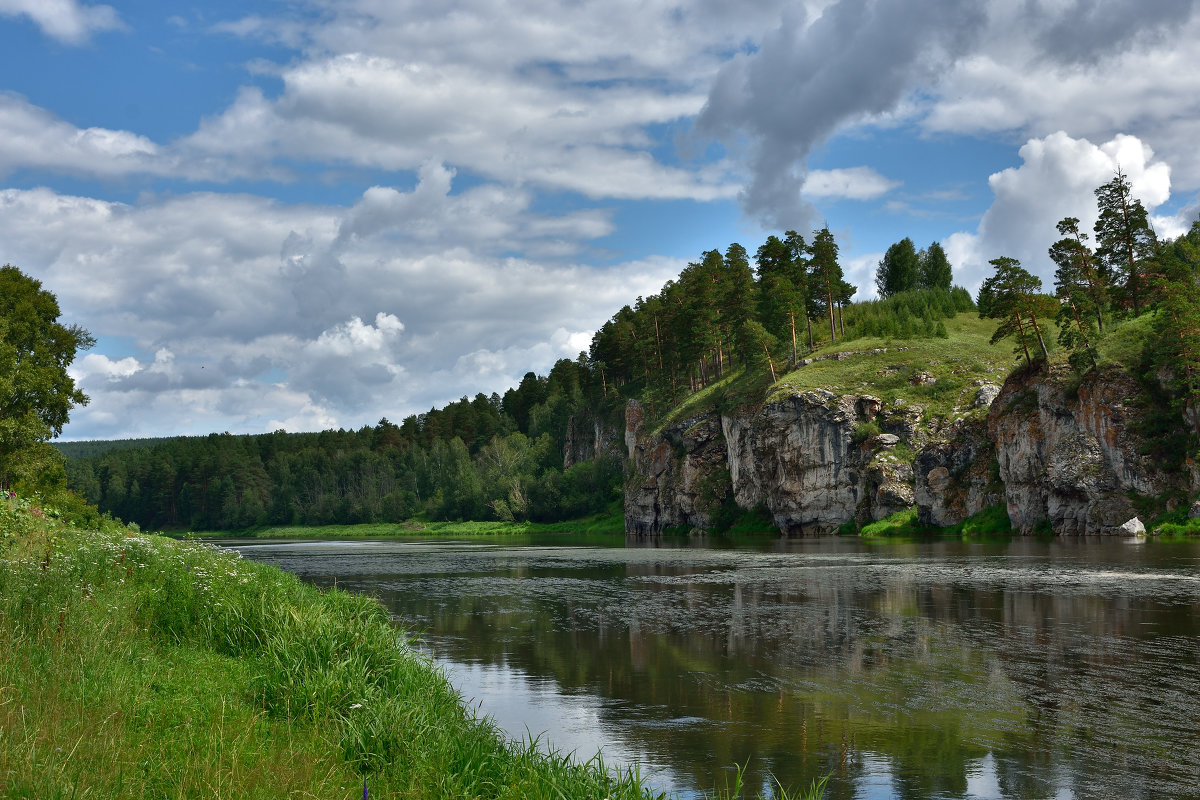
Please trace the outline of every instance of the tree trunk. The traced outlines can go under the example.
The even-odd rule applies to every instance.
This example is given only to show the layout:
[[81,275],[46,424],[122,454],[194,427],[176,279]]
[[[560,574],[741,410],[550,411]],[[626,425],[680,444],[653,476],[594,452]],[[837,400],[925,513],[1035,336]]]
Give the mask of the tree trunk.
[[1031,359],[1029,353],[1026,343],[1025,332],[1020,313],[1016,313],[1015,316],[1019,333],[1019,337],[1024,353],[1026,359],[1027,365],[1031,363]]
[[834,313],[834,302],[831,290],[830,292],[827,292],[827,306],[829,314],[830,327],[831,331],[831,344],[837,339],[836,333]]
[[1031,314],[1030,317],[1032,326],[1034,330],[1044,359],[1048,365],[1049,359],[1049,354],[1041,332],[1034,314]]
[[796,334],[795,318],[794,311],[789,313],[791,328],[792,356],[792,368],[794,369],[798,364],[797,339]]

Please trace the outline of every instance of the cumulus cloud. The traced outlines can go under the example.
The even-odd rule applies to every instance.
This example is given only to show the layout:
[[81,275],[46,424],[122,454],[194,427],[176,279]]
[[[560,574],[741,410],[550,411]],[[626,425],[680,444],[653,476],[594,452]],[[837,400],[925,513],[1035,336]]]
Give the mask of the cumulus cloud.
[[564,85],[560,82],[530,80],[528,76],[449,62],[423,63],[353,52],[304,61],[279,71],[285,88],[279,98],[268,98],[258,89],[245,89],[230,108],[208,120],[179,146],[185,151],[219,155],[239,164],[268,163],[275,158],[296,158],[393,170],[414,169],[433,156],[496,180],[567,189],[595,197],[652,197],[709,199],[734,192],[725,175],[709,182],[703,174],[665,164],[645,152],[647,126],[672,122],[695,115],[704,97],[696,91],[664,92],[654,87]]
[[808,171],[802,186],[802,194],[814,198],[841,198],[859,200],[865,200],[877,198],[899,186],[900,182],[888,179],[870,167],[854,167],[852,168]]
[[177,165],[164,161],[158,146],[147,138],[129,132],[95,127],[81,129],[32,104],[15,94],[0,91],[0,174],[19,168],[48,168],[54,170],[113,176],[136,172],[172,173]]
[[752,175],[741,196],[746,213],[772,227],[804,227],[815,211],[806,200],[807,159],[814,147],[839,132],[855,127],[913,125],[929,134],[983,134],[1017,131],[1036,138],[1061,130],[1100,142],[1124,131],[1141,137],[1173,165],[1178,185],[1200,188],[1200,153],[1193,145],[1200,136],[1200,76],[1193,43],[1200,37],[1200,17],[1194,0],[1112,0],[1013,0],[984,4],[936,0],[891,3],[884,0],[833,0],[816,13],[785,9],[777,26],[763,35],[757,48],[726,63],[719,72],[698,123],[701,130],[745,154]]
[[1098,216],[1094,190],[1113,178],[1118,168],[1130,179],[1133,193],[1151,212],[1170,197],[1171,173],[1167,164],[1155,159],[1153,151],[1136,137],[1121,135],[1099,145],[1058,132],[1043,138],[1030,140],[1018,151],[1023,164],[994,174],[988,179],[995,198],[975,231],[955,233],[944,244],[955,269],[955,280],[974,292],[992,269],[987,261],[1004,255],[1020,260],[1027,269],[1041,277],[1046,288],[1052,287],[1054,267],[1047,254],[1048,247],[1060,237],[1055,227],[1059,220],[1069,216],[1079,218],[1082,231],[1090,232]]
[[[361,425],[385,414],[396,419],[480,391],[502,391],[531,369],[545,371],[559,358],[575,358],[609,314],[638,295],[654,293],[684,265],[673,259],[653,259],[605,267],[586,266],[569,257],[542,261],[510,255],[549,241],[564,243],[577,253],[589,237],[609,230],[591,214],[550,216],[530,210],[527,193],[482,184],[455,195],[447,169],[433,162],[423,169],[421,184],[409,191],[374,186],[350,207],[289,205],[249,195],[191,194],[127,205],[59,194],[48,189],[0,191],[0,237],[8,244],[7,257],[56,290],[66,318],[96,333],[102,346],[77,362],[76,375],[94,402],[74,414],[68,436],[145,435],[204,426],[258,430],[294,425]],[[104,339],[113,335],[131,338],[140,355],[104,356]]]
[[121,28],[122,24],[115,10],[109,5],[84,5],[72,0],[0,0],[0,15],[13,17],[26,16],[39,27],[45,35],[67,44],[77,45],[85,42],[93,33]]

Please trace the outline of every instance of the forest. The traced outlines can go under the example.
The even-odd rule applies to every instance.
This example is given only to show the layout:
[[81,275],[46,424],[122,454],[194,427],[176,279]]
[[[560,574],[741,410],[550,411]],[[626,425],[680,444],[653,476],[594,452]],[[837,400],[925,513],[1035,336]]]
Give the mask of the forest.
[[[1096,342],[1123,321],[1148,315],[1151,334],[1144,347],[1143,378],[1169,384],[1172,407],[1200,437],[1200,221],[1177,240],[1159,241],[1123,173],[1096,190],[1098,213],[1093,245],[1075,217],[1057,222],[1060,238],[1047,253],[1057,268],[1052,295],[1014,259],[998,256],[976,299],[953,283],[953,269],[938,241],[918,250],[909,237],[889,247],[876,270],[877,301],[850,302],[858,288],[844,281],[836,237],[824,227],[806,239],[795,231],[766,238],[752,257],[740,243],[705,252],[658,292],[619,309],[595,334],[588,352],[557,363],[545,377],[529,373],[503,396],[479,394],[395,423],[385,419],[355,431],[240,436],[218,434],[96,452],[96,445],[66,445],[68,486],[103,510],[145,527],[224,531],[266,525],[490,519],[553,522],[612,511],[621,497],[623,449],[614,432],[622,429],[625,400],[639,399],[651,418],[664,416],[690,395],[735,372],[773,383],[819,347],[867,336],[898,340],[948,335],[943,321],[970,310],[998,322],[993,341],[1012,339],[1017,359],[1034,366],[1059,351],[1081,373],[1097,365]],[[610,431],[604,447],[592,447],[593,430]],[[91,454],[72,453],[72,447],[92,447]]]

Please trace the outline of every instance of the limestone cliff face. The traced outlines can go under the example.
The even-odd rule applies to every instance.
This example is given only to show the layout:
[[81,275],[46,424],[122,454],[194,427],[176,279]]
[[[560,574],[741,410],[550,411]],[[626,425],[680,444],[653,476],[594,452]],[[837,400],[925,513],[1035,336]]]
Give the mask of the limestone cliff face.
[[728,495],[729,475],[719,421],[707,416],[690,419],[672,426],[655,436],[645,435],[643,408],[632,400],[626,408],[626,443],[632,468],[625,486],[626,534],[656,534],[664,529],[683,526],[705,530],[712,528],[712,515]]
[[1073,393],[1069,391],[1069,373],[1056,368],[1049,373],[1009,379],[993,405],[987,421],[1011,522],[1023,532],[1032,532],[1039,522],[1047,521],[1057,534],[1112,533],[1137,514],[1129,495],[1157,496],[1180,482],[1181,476],[1169,476],[1141,452],[1143,444],[1131,425],[1136,410],[1130,406],[1143,394],[1134,378],[1114,367],[1087,376]]
[[710,529],[713,513],[730,495],[739,507],[749,509],[765,504],[780,530],[790,535],[828,533],[849,520],[870,521],[908,507],[913,503],[911,466],[890,453],[901,440],[900,434],[860,430],[860,425],[873,422],[879,430],[903,430],[921,416],[919,408],[899,407],[884,413],[880,399],[866,395],[836,396],[828,392],[814,391],[794,395],[739,416],[705,415],[674,424],[655,436],[646,434],[640,407],[633,403],[627,408],[627,442],[631,471],[626,486],[626,532],[652,533],[674,525]]
[[568,420],[563,450],[564,470],[583,461],[605,457],[618,457],[622,456],[621,443],[618,431],[610,424],[591,413],[574,415]]
[[994,467],[994,444],[989,437],[986,417],[960,421],[948,427],[944,437],[930,443],[919,452],[914,460],[914,498],[920,522],[930,525],[951,526],[987,508],[1004,502],[1004,487],[999,482],[998,472]]
[[1026,534],[1047,523],[1056,533],[1115,533],[1137,514],[1130,495],[1157,496],[1175,488],[1194,495],[1200,488],[1194,474],[1168,475],[1143,454],[1145,448],[1131,424],[1141,389],[1136,380],[1117,368],[1106,369],[1073,387],[1068,372],[1058,370],[1011,377],[1002,387],[979,382],[973,410],[966,401],[961,415],[944,427],[916,404],[886,405],[871,395],[837,395],[819,390],[798,393],[735,415],[704,414],[676,423],[655,434],[647,433],[641,407],[632,402],[627,409],[626,532],[650,534],[668,527],[711,529],[715,511],[730,500],[743,510],[765,505],[781,532],[790,535],[829,533],[850,520],[862,524],[916,505],[921,522],[950,526],[988,507],[1004,502],[1013,525]]

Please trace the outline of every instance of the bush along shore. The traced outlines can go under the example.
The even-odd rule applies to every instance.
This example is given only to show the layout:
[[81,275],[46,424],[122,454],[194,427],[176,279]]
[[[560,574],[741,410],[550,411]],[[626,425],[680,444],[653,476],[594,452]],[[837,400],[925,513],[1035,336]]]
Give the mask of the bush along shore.
[[584,762],[539,751],[533,744],[507,741],[494,725],[472,712],[439,670],[419,653],[376,600],[339,591],[320,591],[275,568],[241,560],[234,551],[142,533],[107,519],[88,530],[62,520],[52,508],[10,496],[0,499],[0,798],[359,798],[651,798],[636,772],[612,772],[597,758]]

